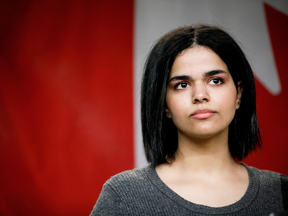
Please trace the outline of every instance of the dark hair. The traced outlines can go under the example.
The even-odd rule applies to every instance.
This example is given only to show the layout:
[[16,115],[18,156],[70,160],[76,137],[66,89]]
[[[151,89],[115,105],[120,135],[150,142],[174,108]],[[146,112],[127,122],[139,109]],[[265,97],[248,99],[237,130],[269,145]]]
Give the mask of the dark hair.
[[159,39],[150,52],[146,61],[141,89],[141,112],[142,130],[144,147],[147,160],[154,166],[164,163],[167,163],[167,159],[173,157],[178,147],[178,140],[177,129],[171,119],[167,118],[165,114],[166,100],[166,91],[170,70],[177,55],[182,51],[197,45],[209,48],[217,54],[226,64],[236,87],[239,80],[241,81],[243,89],[240,108],[236,110],[236,113],[233,120],[229,126],[229,136],[228,140],[230,153],[236,159],[241,160],[245,158],[251,151],[261,147],[261,141],[256,112],[256,100],[254,79],[252,70],[242,50],[229,34],[217,27],[202,25],[200,26],[186,26],[178,28],[167,33]]

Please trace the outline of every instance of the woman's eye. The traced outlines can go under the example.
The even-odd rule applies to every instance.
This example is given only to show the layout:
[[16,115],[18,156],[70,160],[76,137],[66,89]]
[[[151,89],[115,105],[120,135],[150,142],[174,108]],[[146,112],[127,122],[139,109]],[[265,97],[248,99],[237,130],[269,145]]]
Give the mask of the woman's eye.
[[223,79],[219,78],[214,78],[210,80],[209,83],[210,84],[214,85],[218,85],[223,83]]
[[184,82],[180,83],[178,83],[175,87],[175,89],[184,89],[188,87],[190,85],[188,83]]

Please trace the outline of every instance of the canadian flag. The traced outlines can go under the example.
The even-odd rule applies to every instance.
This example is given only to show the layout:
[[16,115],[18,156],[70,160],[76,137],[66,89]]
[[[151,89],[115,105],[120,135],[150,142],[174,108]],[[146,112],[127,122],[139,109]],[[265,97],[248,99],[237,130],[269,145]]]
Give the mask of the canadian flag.
[[263,144],[263,149],[248,156],[244,163],[262,169],[268,169],[288,175],[288,146],[286,137],[288,120],[288,79],[288,2],[279,0],[256,0],[252,1],[222,0],[168,0],[111,0],[103,1],[93,0],[71,1],[3,0],[0,4],[0,189],[0,215],[14,216],[23,215],[88,215],[96,201],[104,182],[113,175],[125,170],[147,165],[143,152],[140,121],[140,106],[139,97],[142,71],[145,59],[151,47],[157,39],[167,31],[182,25],[205,23],[219,26],[226,30],[239,42],[252,66],[256,78],[258,115]]

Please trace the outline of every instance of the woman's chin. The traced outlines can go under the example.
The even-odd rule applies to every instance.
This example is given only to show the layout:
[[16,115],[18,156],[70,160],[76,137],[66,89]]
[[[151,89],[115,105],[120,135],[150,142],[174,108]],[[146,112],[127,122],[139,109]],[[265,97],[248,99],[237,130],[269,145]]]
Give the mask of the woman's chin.
[[203,130],[199,130],[192,132],[189,133],[189,132],[185,134],[185,133],[178,132],[178,137],[181,138],[181,136],[187,137],[192,140],[204,140],[202,141],[209,139],[217,139],[218,137],[222,137],[224,135],[228,136],[228,128],[227,130],[217,131],[209,129],[201,129]]

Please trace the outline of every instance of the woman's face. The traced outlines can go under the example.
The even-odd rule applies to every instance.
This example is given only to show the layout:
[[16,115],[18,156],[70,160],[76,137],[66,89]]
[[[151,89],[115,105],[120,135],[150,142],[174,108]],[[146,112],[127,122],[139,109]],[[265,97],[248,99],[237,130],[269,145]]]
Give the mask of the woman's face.
[[201,46],[197,46],[185,50],[177,56],[173,64],[169,77],[166,95],[166,116],[172,119],[175,125],[178,129],[178,138],[184,137],[191,138],[209,138],[223,133],[228,135],[228,129],[229,125],[233,119],[235,112],[239,107],[239,100],[241,97],[242,89],[238,86],[238,94],[231,75],[226,65],[216,53],[209,49]]

